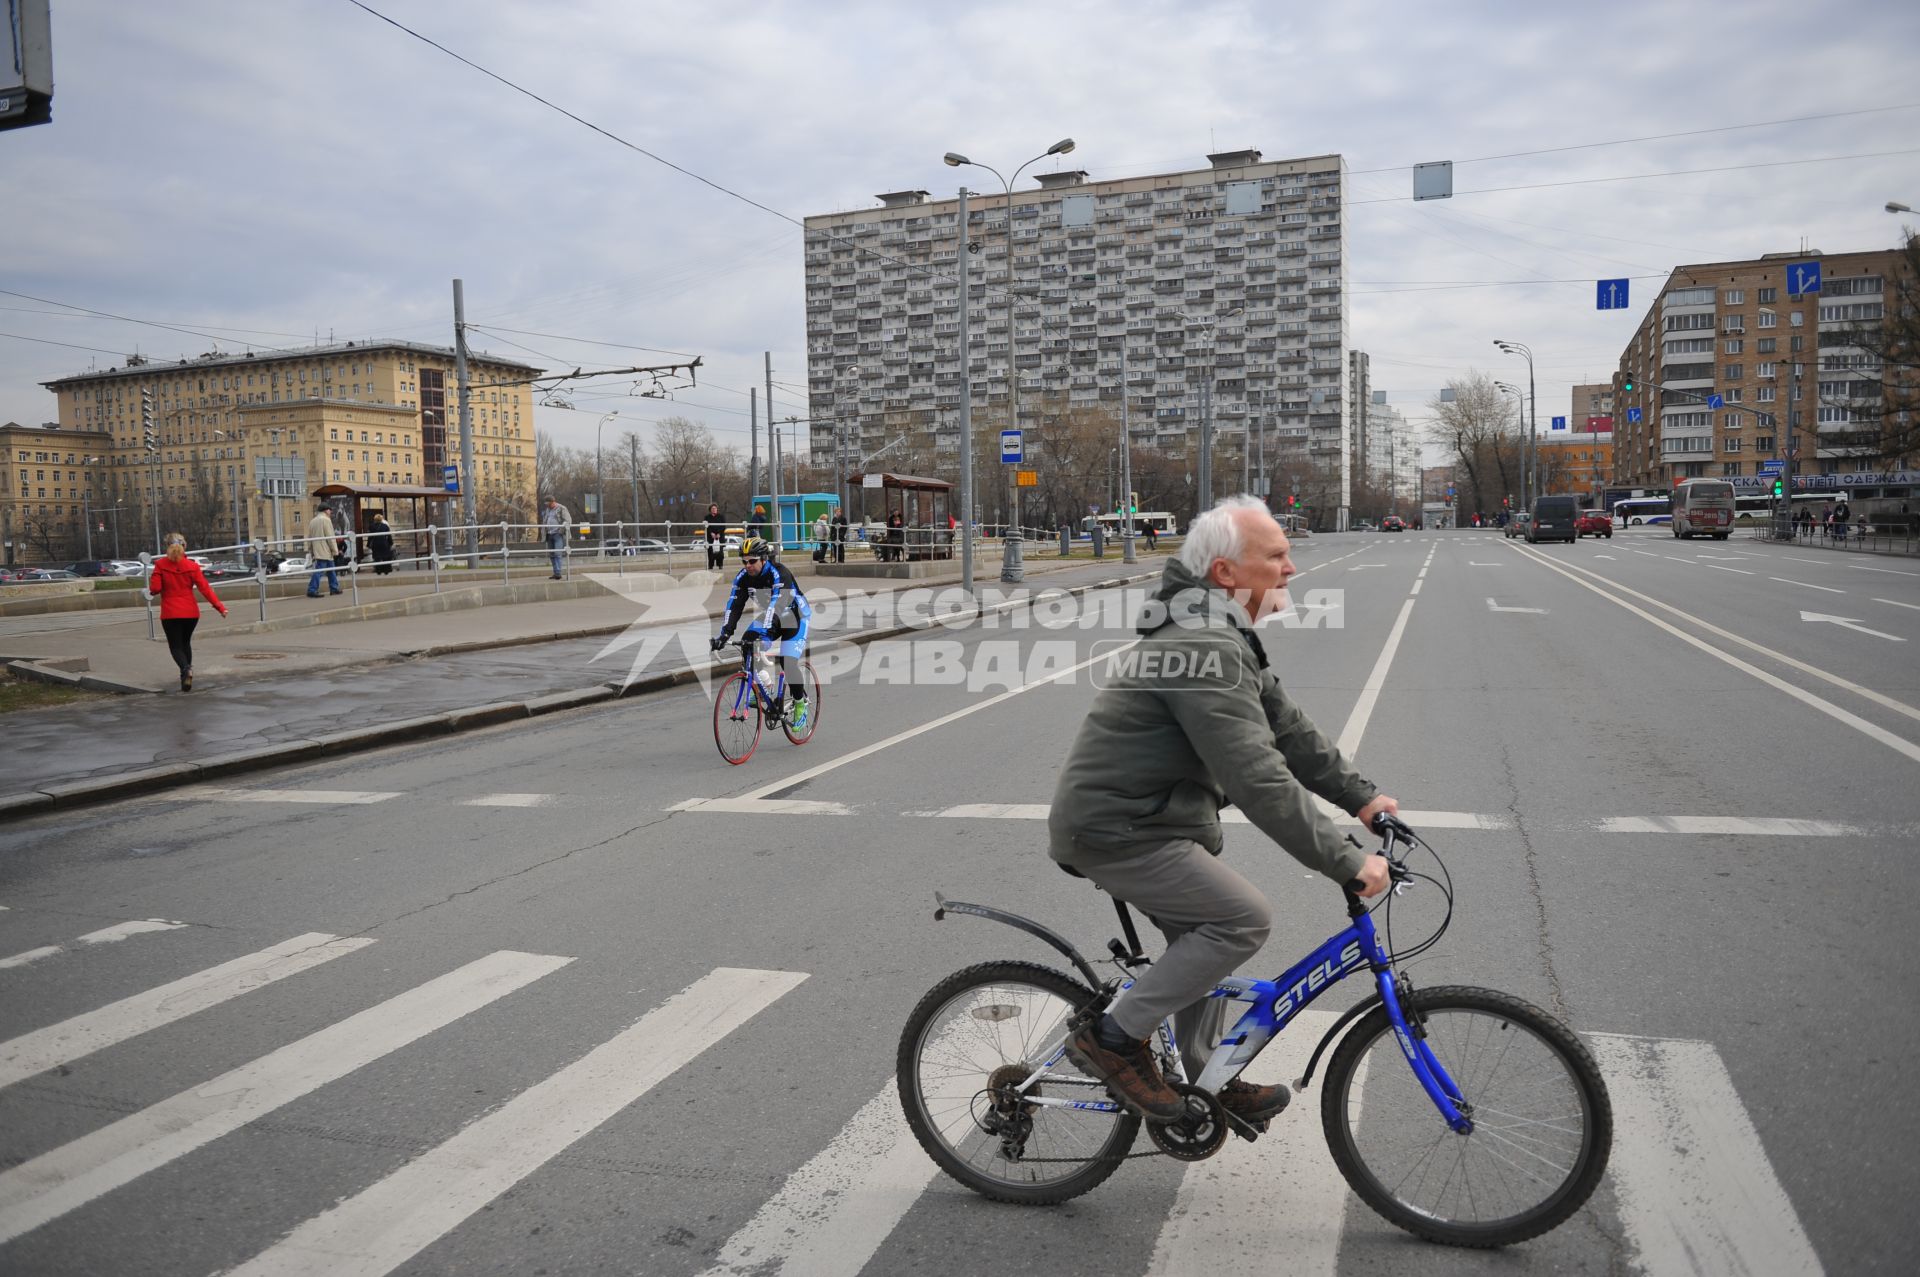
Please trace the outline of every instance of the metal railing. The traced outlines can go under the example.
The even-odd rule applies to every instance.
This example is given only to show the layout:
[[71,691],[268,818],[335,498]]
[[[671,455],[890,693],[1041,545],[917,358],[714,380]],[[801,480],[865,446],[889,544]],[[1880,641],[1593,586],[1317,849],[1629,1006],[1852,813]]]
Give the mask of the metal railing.
[[1777,518],[1754,526],[1750,534],[1760,539],[1814,546],[1836,550],[1895,555],[1920,555],[1920,527],[1910,521],[1905,523],[1858,521],[1848,524],[1824,524],[1817,521],[1793,522]]

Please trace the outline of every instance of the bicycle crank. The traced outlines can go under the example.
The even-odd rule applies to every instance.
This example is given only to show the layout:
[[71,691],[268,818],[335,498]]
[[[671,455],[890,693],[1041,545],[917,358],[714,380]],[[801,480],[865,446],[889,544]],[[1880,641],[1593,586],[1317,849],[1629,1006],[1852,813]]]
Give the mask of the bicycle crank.
[[1198,1161],[1211,1157],[1224,1145],[1229,1129],[1226,1113],[1214,1095],[1190,1084],[1179,1082],[1168,1083],[1182,1099],[1183,1111],[1181,1116],[1165,1123],[1148,1121],[1146,1127],[1150,1140],[1164,1153],[1179,1160]]

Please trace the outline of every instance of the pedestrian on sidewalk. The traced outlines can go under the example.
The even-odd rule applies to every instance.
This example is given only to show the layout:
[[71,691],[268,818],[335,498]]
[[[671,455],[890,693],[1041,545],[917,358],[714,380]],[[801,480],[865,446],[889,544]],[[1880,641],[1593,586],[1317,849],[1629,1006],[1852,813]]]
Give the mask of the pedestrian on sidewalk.
[[1150,520],[1142,524],[1147,544],[1147,548],[1150,552],[1155,550],[1157,546],[1157,530],[1155,524]]
[[837,564],[844,564],[849,525],[844,509],[837,507],[832,523],[832,561]]
[[178,667],[181,692],[191,691],[193,683],[191,638],[200,616],[199,604],[193,593],[196,589],[224,618],[228,610],[216,595],[198,564],[186,556],[186,542],[183,535],[176,532],[166,536],[164,557],[154,563],[148,586],[149,593],[161,599],[161,624],[166,636],[172,658]]
[[764,505],[756,503],[753,507],[752,517],[748,521],[745,528],[745,540],[750,541],[757,538],[766,540],[767,526],[766,509]]
[[389,575],[394,571],[393,564],[395,554],[392,531],[382,512],[376,511],[371,515],[367,540],[368,553],[375,565],[374,571],[378,575]]
[[311,598],[318,598],[321,576],[325,575],[328,580],[330,595],[342,594],[334,564],[337,537],[328,506],[322,502],[308,526],[307,533],[308,550],[312,561],[312,568],[307,594]]
[[724,567],[726,521],[717,503],[710,503],[704,519],[705,533],[706,563],[708,570],[718,570]]
[[1851,516],[1850,505],[1843,496],[1833,507],[1832,518],[1832,529],[1834,537],[1837,541],[1845,542],[1848,526]]
[[545,500],[545,506],[541,521],[552,570],[550,579],[559,580],[564,579],[564,554],[567,544],[568,529],[571,523],[571,512],[550,495]]

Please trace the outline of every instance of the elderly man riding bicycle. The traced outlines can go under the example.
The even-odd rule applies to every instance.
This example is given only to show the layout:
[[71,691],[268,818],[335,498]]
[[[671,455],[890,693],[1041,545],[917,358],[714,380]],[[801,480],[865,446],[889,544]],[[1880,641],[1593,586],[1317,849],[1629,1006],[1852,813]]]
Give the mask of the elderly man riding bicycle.
[[[1229,801],[1301,863],[1369,897],[1388,885],[1388,863],[1340,834],[1313,802],[1316,795],[1357,816],[1364,828],[1377,812],[1398,812],[1398,803],[1363,778],[1286,696],[1253,629],[1263,618],[1287,608],[1286,584],[1296,571],[1288,538],[1262,502],[1235,496],[1200,514],[1137,625],[1143,650],[1162,654],[1139,662],[1099,693],[1062,770],[1049,817],[1051,858],[1149,915],[1168,940],[1168,949],[1105,1014],[1078,1023],[1066,1049],[1076,1064],[1106,1083],[1117,1099],[1145,1117],[1167,1120],[1182,1109],[1143,1040],[1172,1013],[1190,1075],[1198,1076],[1224,1020],[1224,1004],[1203,995],[1260,949],[1271,929],[1271,906],[1252,884],[1217,858],[1223,844],[1218,810]],[[1218,1094],[1223,1107],[1247,1121],[1266,1120],[1286,1107],[1287,1088],[1233,1080]]]

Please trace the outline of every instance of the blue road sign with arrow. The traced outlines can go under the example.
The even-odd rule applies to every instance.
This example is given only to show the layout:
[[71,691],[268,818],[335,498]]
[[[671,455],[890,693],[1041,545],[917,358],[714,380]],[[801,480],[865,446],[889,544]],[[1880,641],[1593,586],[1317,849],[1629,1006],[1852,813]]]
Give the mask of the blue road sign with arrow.
[[1642,410],[1639,408],[1629,407],[1626,412],[1627,419],[1629,423],[1639,423],[1642,418]]
[[1714,394],[1707,397],[1706,406],[1710,409],[1718,410],[1725,406],[1725,400],[1723,395],[1718,394]]
[[1790,263],[1786,269],[1789,294],[1815,293],[1822,291],[1821,263],[1816,261]]
[[1551,418],[1550,429],[1554,431],[1566,430],[1567,426],[1568,418],[1564,416],[1555,416]]
[[1596,299],[1596,308],[1600,310],[1623,309],[1628,308],[1629,288],[1629,280],[1625,278],[1597,280]]

